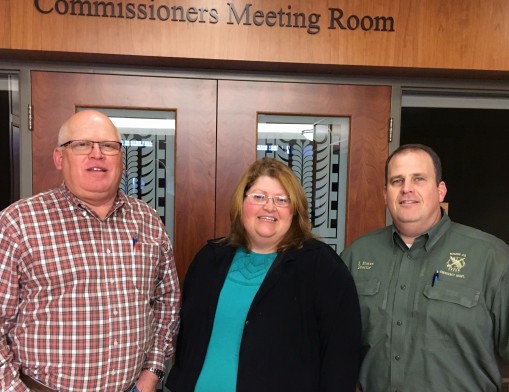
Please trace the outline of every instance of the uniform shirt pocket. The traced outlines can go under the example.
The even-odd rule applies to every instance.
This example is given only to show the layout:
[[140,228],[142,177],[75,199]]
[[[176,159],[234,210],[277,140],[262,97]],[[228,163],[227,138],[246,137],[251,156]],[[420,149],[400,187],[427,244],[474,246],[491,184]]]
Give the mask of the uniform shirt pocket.
[[383,334],[383,328],[380,328],[386,317],[387,293],[381,291],[381,281],[374,279],[372,280],[356,282],[356,285],[361,309],[361,313],[363,330],[366,331],[365,337],[369,340],[378,339],[373,335],[379,335]]
[[451,349],[457,346],[457,342],[463,340],[468,340],[468,325],[476,325],[479,314],[477,310],[480,297],[480,291],[475,289],[452,282],[440,282],[433,286],[429,284],[426,285],[423,292],[423,300],[419,306],[418,313],[419,326],[421,326],[427,348],[435,350]]

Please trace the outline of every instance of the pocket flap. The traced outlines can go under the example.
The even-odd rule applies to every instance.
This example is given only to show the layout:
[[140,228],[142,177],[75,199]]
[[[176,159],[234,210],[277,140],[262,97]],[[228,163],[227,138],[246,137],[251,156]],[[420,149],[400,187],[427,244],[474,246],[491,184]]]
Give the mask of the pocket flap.
[[356,282],[357,291],[359,295],[374,295],[378,293],[380,286],[380,281],[376,281],[373,280],[369,281],[360,281]]
[[431,300],[436,300],[450,302],[469,308],[476,306],[480,296],[480,291],[467,287],[448,282],[440,282],[440,284],[433,286],[427,284],[424,290],[424,296]]

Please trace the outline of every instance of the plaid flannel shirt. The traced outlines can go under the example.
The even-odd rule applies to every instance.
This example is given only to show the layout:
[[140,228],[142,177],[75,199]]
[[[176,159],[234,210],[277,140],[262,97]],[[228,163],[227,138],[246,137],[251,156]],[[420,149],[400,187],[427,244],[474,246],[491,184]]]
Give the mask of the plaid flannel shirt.
[[5,209],[0,215],[0,391],[28,391],[19,378],[19,370],[62,392],[90,390],[105,391],[123,391],[137,378],[142,368],[151,367],[164,370],[164,361],[174,353],[174,340],[178,331],[180,293],[171,244],[160,218],[146,203],[119,192],[113,207],[106,219],[101,220],[63,186],[18,202]]

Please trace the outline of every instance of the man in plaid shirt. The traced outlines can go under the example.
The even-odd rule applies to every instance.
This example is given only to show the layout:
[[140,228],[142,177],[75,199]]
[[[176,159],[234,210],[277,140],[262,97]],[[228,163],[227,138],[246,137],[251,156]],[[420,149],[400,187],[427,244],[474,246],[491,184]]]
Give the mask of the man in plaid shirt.
[[171,244],[160,218],[146,203],[118,191],[123,167],[120,134],[108,117],[98,111],[86,110],[73,115],[61,128],[53,157],[56,168],[62,171],[64,182],[60,187],[14,203],[0,213],[0,390],[5,392],[48,391],[155,391],[159,379],[164,373],[164,361],[174,354],[174,338],[178,330],[180,294]]

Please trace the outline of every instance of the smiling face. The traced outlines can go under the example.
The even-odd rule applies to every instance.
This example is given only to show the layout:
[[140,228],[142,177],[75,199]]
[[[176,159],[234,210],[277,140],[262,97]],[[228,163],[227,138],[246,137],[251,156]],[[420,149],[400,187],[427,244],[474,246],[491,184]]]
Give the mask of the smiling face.
[[425,152],[421,150],[408,150],[394,156],[388,165],[388,178],[384,194],[387,207],[392,217],[394,224],[405,242],[411,245],[415,238],[421,235],[435,225],[441,218],[440,204],[443,200],[447,191],[445,184],[442,180],[437,184],[435,171],[431,157]]
[[[73,194],[92,208],[108,208],[113,204],[118,188],[122,173],[122,153],[115,155],[104,155],[100,150],[98,144],[94,144],[92,152],[87,155],[76,155],[70,147],[56,147],[53,154],[54,163],[57,169],[62,171],[65,184]],[[73,115],[63,126],[59,135],[59,145],[71,140],[112,141],[120,141],[118,131],[106,115],[92,110],[86,110]]]
[[[267,253],[276,252],[278,244],[288,231],[292,223],[293,211],[293,207],[276,207],[271,199],[264,205],[253,204],[247,196],[243,201],[241,221],[246,231],[250,250],[257,253]],[[246,192],[246,194],[255,193],[264,194],[270,197],[277,196],[288,196],[281,184],[277,179],[267,176],[260,176]]]

